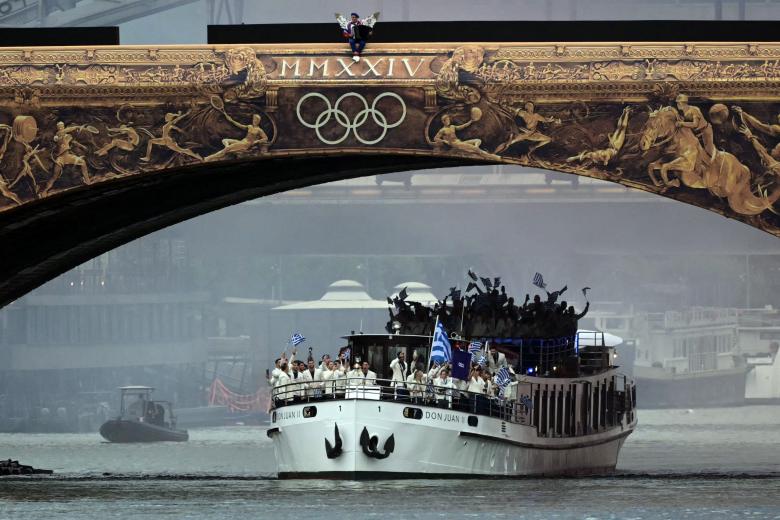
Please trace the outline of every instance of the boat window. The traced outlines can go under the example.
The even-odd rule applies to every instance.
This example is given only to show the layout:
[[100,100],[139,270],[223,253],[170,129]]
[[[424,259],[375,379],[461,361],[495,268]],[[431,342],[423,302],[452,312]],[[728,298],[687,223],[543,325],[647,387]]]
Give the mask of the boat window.
[[478,424],[478,417],[476,416],[469,416],[467,420],[469,426],[476,427]]
[[419,420],[423,418],[423,414],[422,409],[409,407],[405,407],[403,411],[403,416],[406,418],[410,418]]
[[366,361],[368,361],[370,370],[376,372],[378,377],[382,378],[386,377],[387,370],[385,366],[384,351],[385,349],[383,345],[374,345],[368,345]]
[[275,423],[276,421],[277,415],[275,411],[272,414],[272,422]]
[[[388,355],[387,359],[389,364],[392,360],[397,358],[399,352],[403,352],[406,354],[407,350],[406,346],[401,344],[392,345],[388,346]],[[407,353],[405,362],[409,363],[409,357]]]
[[303,408],[303,417],[306,418],[312,418],[316,416],[317,414],[317,410],[316,406],[307,406]]

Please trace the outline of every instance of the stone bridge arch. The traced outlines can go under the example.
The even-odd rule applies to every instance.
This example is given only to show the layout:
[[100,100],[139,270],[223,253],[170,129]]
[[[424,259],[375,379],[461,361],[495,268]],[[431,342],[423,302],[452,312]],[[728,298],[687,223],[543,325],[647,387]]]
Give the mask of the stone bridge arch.
[[780,197],[780,44],[770,43],[541,43],[384,44],[373,46],[362,60],[354,63],[341,45],[116,47],[0,49],[0,240],[4,253],[0,261],[0,304],[5,304],[82,261],[139,236],[190,217],[254,197],[331,180],[400,170],[484,163],[518,164],[607,180],[710,210],[780,236],[777,202]]

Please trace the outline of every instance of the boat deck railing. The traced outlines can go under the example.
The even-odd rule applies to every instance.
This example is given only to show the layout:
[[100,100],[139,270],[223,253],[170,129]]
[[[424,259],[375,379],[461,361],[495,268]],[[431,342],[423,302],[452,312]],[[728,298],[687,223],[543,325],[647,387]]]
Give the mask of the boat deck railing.
[[[330,381],[309,381],[278,386],[272,392],[273,408],[278,409],[288,406],[304,404],[303,418],[314,418],[317,413],[316,403],[338,400],[358,400],[391,401],[408,405],[402,411],[406,418],[421,419],[427,414],[422,408],[446,409],[481,416],[493,417],[507,422],[535,427],[540,437],[575,437],[605,431],[635,421],[636,393],[634,384],[624,375],[616,373],[589,381],[579,381],[575,384],[563,384],[559,382],[520,383],[507,394],[512,398],[502,398],[429,383],[399,383],[385,379],[346,378]],[[478,419],[469,417],[469,423]]]
[[383,379],[346,378],[335,381],[298,383],[293,383],[276,387],[271,394],[274,408],[307,403],[314,403],[332,400],[364,400],[391,401],[409,404],[409,408],[404,410],[404,415],[410,418],[421,419],[423,414],[417,407],[433,407],[498,418],[504,421],[527,425],[531,425],[531,402],[529,396],[522,396],[518,399],[505,399],[434,384],[418,383],[405,383],[401,385],[394,381]]

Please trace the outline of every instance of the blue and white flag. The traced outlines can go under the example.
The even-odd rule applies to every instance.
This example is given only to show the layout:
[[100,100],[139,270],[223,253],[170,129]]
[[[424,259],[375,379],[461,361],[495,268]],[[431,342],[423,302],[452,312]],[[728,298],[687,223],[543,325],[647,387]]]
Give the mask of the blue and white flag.
[[533,285],[534,285],[542,289],[546,289],[546,283],[544,283],[543,276],[538,272],[536,272],[533,278]]
[[297,346],[305,341],[305,338],[301,333],[297,332],[293,334],[292,333],[290,340],[293,346]]
[[488,363],[487,357],[483,354],[478,357],[476,362],[480,367],[485,368],[487,365],[487,361]]
[[511,382],[511,375],[509,371],[506,367],[503,367],[497,371],[495,378],[495,384],[499,387],[500,391],[499,396],[503,397],[505,389]]
[[468,352],[472,354],[472,358],[475,355],[479,353],[483,346],[481,342],[477,341],[473,341],[469,344],[468,348]]
[[452,357],[451,350],[451,346],[442,323],[439,322],[434,332],[430,357],[432,362],[438,362],[442,364],[450,361]]

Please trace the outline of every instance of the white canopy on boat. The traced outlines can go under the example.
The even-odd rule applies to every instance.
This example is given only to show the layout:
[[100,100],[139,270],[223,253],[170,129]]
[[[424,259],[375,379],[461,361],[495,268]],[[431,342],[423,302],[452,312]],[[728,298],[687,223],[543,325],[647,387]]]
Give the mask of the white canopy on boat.
[[395,286],[392,298],[396,297],[402,289],[406,288],[407,295],[406,302],[417,302],[429,306],[436,304],[438,300],[431,290],[430,286],[426,284],[418,282],[404,282]]
[[623,339],[620,337],[609,333],[598,331],[578,329],[577,333],[578,339],[578,344],[580,347],[595,346],[604,346],[613,347],[623,343]]
[[340,280],[331,284],[324,295],[318,300],[301,302],[275,307],[274,310],[308,310],[329,309],[333,310],[340,309],[387,309],[388,305],[386,301],[380,300],[374,300],[365,290],[362,284],[353,280]]

